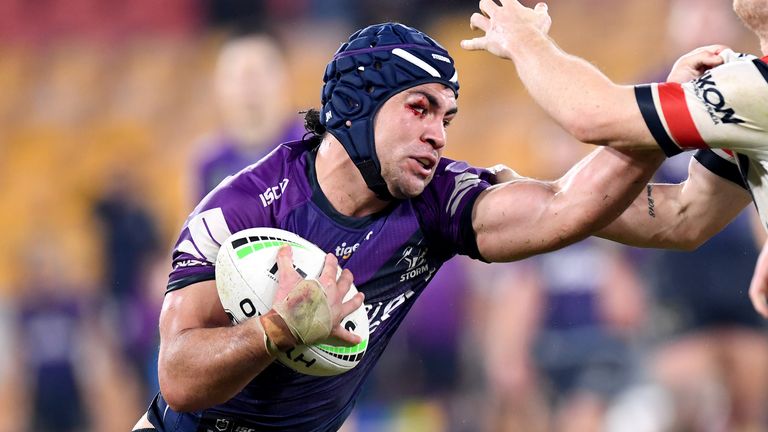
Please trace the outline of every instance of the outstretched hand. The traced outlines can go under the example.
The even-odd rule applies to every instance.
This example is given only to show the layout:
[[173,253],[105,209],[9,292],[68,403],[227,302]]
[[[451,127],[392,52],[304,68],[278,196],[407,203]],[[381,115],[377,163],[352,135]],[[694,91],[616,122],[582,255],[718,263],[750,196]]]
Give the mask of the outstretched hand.
[[[364,294],[359,292],[347,301],[342,301],[353,283],[353,276],[351,271],[344,269],[339,276],[337,257],[327,253],[322,271],[317,280],[325,295],[324,301],[328,303],[330,336],[334,337],[342,342],[354,345],[361,341],[359,336],[347,330],[341,326],[341,320],[361,306],[364,298]],[[290,246],[282,246],[278,252],[277,258],[279,286],[275,296],[275,302],[289,299],[297,303],[294,307],[301,307],[300,302],[313,300],[309,298],[290,298],[303,279],[293,266],[292,253]],[[329,337],[328,332],[316,338],[316,340],[303,340],[304,343],[310,344]]]
[[484,36],[461,41],[462,48],[469,50],[484,50],[503,58],[511,58],[511,48],[510,44],[515,43],[522,39],[520,35],[532,31],[547,34],[551,25],[551,19],[548,14],[548,7],[546,3],[540,2],[532,9],[524,6],[516,0],[499,0],[500,5],[491,0],[480,0],[479,7],[481,13],[473,13],[470,19],[470,25],[473,30],[479,30],[486,32]]
[[708,70],[724,63],[724,59],[718,54],[729,47],[722,45],[710,45],[695,49],[679,58],[675,63],[667,78],[667,82],[671,82],[682,83],[690,81],[699,77]]

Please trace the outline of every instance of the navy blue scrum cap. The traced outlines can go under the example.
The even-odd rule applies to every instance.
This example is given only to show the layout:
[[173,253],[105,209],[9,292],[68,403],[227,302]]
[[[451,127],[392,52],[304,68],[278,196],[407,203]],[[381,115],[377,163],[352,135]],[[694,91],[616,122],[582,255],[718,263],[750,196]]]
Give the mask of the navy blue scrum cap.
[[370,26],[356,32],[339,49],[326,67],[322,91],[320,121],[332,135],[338,139],[362,174],[368,186],[378,197],[388,200],[393,200],[381,175],[381,166],[375,151],[373,123],[376,114],[383,104],[393,95],[409,88],[426,83],[442,83],[453,91],[458,98],[459,83],[453,60],[447,50],[423,32],[402,24],[389,22]]

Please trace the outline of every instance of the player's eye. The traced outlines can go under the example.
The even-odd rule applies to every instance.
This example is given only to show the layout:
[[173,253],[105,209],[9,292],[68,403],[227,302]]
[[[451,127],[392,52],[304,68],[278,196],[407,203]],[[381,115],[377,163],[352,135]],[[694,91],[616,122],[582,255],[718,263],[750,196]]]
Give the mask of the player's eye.
[[420,104],[411,104],[407,107],[415,114],[413,115],[422,116],[426,115],[427,111],[427,109],[424,105]]

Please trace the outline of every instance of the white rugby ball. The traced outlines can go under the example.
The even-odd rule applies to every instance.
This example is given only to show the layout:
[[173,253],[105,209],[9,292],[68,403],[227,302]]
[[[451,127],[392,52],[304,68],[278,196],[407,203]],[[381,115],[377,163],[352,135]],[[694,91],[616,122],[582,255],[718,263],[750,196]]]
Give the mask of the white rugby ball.
[[[267,313],[271,308],[273,298],[278,287],[278,275],[276,258],[279,247],[288,243],[292,248],[294,267],[304,278],[317,278],[321,273],[326,254],[314,244],[291,232],[274,228],[250,228],[236,233],[225,240],[218,253],[215,270],[217,290],[222,304],[233,324]],[[343,327],[360,336],[363,341],[354,347],[335,345],[331,339],[312,345],[300,345],[284,353],[280,352],[277,357],[280,362],[296,371],[313,376],[332,376],[348,371],[357,365],[365,353],[369,336],[369,325],[365,306],[361,306],[342,320]],[[358,291],[353,284],[344,300],[350,299]],[[339,267],[337,275],[342,273]]]

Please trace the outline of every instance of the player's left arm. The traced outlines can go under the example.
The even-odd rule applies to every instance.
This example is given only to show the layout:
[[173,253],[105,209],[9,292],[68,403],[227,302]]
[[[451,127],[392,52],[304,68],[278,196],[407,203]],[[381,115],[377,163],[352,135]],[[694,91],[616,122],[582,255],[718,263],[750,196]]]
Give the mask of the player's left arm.
[[[565,129],[580,141],[594,144],[624,147],[655,148],[658,144],[648,128],[638,105],[635,87],[615,84],[598,69],[586,61],[561,50],[547,34],[551,22],[545,4],[540,3],[533,9],[525,7],[515,0],[503,0],[499,6],[492,0],[480,0],[480,12],[472,15],[471,26],[484,32],[483,36],[462,42],[462,47],[469,50],[485,50],[499,57],[513,61],[522,82],[537,103]],[[724,46],[713,45],[679,60],[671,79],[678,80],[693,78],[696,71],[715,66],[723,61],[717,54]]]
[[480,256],[489,261],[511,261],[558,249],[584,238],[603,227],[618,216],[640,192],[663,159],[660,151],[640,151],[600,148],[590,154],[577,164],[561,178],[555,181],[546,181],[524,178],[494,186],[482,192],[475,202],[472,212],[472,224]]
[[644,192],[638,196],[622,215],[596,234],[601,237],[632,246],[687,250],[694,250],[725,227],[729,223],[751,202],[751,196],[744,187],[713,172],[693,157],[689,166],[689,176],[684,182],[677,184],[649,184]]
[[[751,197],[744,185],[736,165],[710,151],[701,151],[690,161],[688,177],[684,182],[676,184],[649,183],[646,188],[623,213],[594,235],[632,246],[687,250],[694,250],[726,226],[751,202]],[[498,165],[492,168],[494,176],[491,180],[495,183],[519,181],[522,177],[506,166]],[[768,257],[766,259],[766,275],[768,275]],[[768,279],[765,290],[768,294]],[[762,224],[759,229],[763,232]]]

